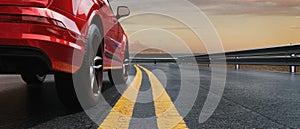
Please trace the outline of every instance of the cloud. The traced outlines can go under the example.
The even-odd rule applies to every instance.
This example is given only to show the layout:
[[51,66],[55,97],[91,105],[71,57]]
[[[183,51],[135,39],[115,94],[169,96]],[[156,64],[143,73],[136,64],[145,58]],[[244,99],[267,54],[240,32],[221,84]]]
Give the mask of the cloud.
[[205,12],[209,14],[220,15],[242,15],[246,14],[253,15],[282,15],[295,16],[299,16],[300,8],[300,0],[249,0],[189,0],[193,3],[199,7]]
[[290,29],[300,29],[300,26],[291,26]]
[[[300,29],[300,26],[291,26],[290,29]],[[296,16],[296,19],[300,19],[300,16]]]

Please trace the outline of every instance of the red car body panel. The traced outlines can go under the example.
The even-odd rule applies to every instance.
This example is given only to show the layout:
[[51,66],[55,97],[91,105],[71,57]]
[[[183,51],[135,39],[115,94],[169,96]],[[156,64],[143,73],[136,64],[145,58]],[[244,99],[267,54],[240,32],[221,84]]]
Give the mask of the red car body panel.
[[[20,3],[8,2],[12,0],[5,0],[0,2],[0,46],[12,46],[29,47],[38,49],[45,53],[48,56],[51,63],[51,70],[72,73],[76,72],[80,68],[83,59],[85,42],[87,35],[89,26],[90,26],[95,18],[98,18],[102,21],[98,23],[100,27],[103,35],[104,55],[103,53],[104,65],[104,69],[107,70],[118,67],[122,65],[122,60],[124,59],[125,47],[127,43],[127,37],[117,19],[110,8],[104,1],[100,0],[43,0],[48,2],[47,4],[43,3],[34,3],[34,1],[44,1],[42,0],[23,0],[22,2],[27,1],[31,1],[26,3]],[[33,1],[34,4],[29,3]]]

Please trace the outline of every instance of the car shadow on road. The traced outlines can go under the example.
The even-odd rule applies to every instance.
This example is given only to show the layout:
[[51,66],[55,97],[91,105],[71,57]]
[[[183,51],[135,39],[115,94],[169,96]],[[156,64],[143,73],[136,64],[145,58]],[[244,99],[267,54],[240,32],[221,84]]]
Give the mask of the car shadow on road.
[[[57,95],[55,84],[53,76],[48,77],[46,82],[39,86],[30,87],[21,81],[18,76],[13,76],[14,82],[10,83],[0,84],[0,86],[4,85],[3,91],[0,91],[0,100],[1,104],[0,109],[0,128],[27,128],[32,127],[56,118],[62,116],[64,116],[72,114],[77,113],[66,108],[60,101]],[[103,93],[109,89],[114,86],[108,81],[104,81]]]

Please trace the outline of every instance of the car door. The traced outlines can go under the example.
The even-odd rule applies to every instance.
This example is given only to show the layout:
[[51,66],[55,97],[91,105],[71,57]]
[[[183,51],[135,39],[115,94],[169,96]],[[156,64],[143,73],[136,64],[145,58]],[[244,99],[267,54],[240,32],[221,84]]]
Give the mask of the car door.
[[104,0],[104,2],[110,7],[105,10],[109,18],[110,25],[107,32],[104,37],[105,46],[105,53],[104,51],[105,56],[108,60],[108,62],[103,62],[106,63],[110,63],[107,65],[113,66],[118,65],[122,62],[121,57],[121,52],[120,54],[121,49],[122,45],[121,47],[120,32],[120,25],[114,13],[108,0]]

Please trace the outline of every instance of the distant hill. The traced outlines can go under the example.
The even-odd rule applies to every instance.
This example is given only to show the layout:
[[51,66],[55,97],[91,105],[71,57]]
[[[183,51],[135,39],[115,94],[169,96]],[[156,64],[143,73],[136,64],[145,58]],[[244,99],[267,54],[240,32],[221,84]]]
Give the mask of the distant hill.
[[168,53],[158,48],[149,48],[148,46],[141,43],[137,40],[138,41],[131,42],[129,45],[129,52],[132,58],[133,56],[138,57],[145,57],[149,58],[152,57],[167,58],[174,57],[187,56],[198,55],[202,53]]
[[138,53],[141,54],[167,54],[167,53],[161,50],[152,48],[151,48],[144,50]]
[[147,46],[143,44],[138,41],[136,41],[134,42],[129,44],[129,52],[132,54],[165,54],[167,53],[159,49],[154,48],[150,48]]

